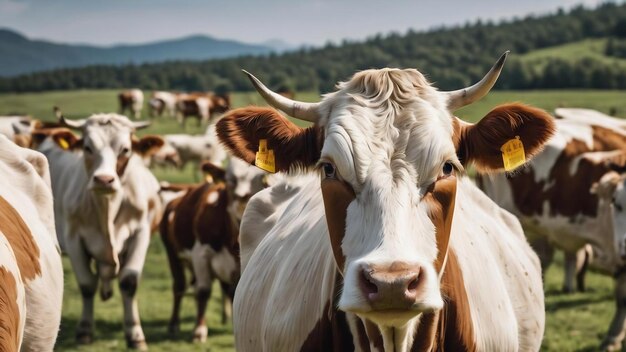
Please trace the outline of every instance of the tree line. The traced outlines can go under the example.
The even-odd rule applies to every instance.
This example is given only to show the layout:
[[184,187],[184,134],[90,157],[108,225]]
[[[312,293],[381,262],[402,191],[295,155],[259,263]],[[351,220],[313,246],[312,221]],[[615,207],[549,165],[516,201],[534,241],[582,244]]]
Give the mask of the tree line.
[[331,91],[336,82],[347,79],[356,71],[372,68],[391,67],[416,68],[425,73],[440,89],[454,89],[477,82],[503,51],[511,50],[512,54],[497,87],[502,89],[591,88],[626,89],[626,64],[591,58],[547,58],[542,63],[516,58],[530,51],[592,38],[608,38],[604,54],[610,58],[626,58],[626,4],[605,3],[593,9],[578,6],[566,11],[562,9],[548,15],[517,18],[496,23],[480,20],[460,26],[436,28],[426,31],[409,31],[403,34],[375,35],[362,42],[344,41],[340,43],[329,43],[320,48],[305,48],[280,55],[249,56],[227,59],[200,61],[176,61],[154,64],[112,66],[100,65],[71,69],[61,69],[0,79],[0,91],[9,92],[136,87],[150,90],[159,89],[192,91],[209,90],[224,90],[247,91],[252,88],[240,69],[245,68],[274,88],[281,86],[297,91]]

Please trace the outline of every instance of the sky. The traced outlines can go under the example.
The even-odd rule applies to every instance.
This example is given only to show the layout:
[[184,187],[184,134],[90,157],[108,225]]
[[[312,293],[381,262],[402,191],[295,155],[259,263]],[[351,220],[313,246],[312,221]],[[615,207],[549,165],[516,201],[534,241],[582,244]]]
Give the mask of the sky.
[[479,19],[495,21],[534,14],[554,13],[558,8],[568,9],[578,4],[593,7],[605,1],[593,0],[388,0],[203,0],[0,0],[0,27],[14,29],[31,38],[67,43],[81,43],[101,45],[141,43],[198,34],[204,34],[223,39],[233,39],[249,43],[258,43],[278,39],[294,45],[321,45],[330,41],[338,44],[342,39],[361,40],[378,33],[405,33],[408,29],[423,30],[444,25],[456,25]]

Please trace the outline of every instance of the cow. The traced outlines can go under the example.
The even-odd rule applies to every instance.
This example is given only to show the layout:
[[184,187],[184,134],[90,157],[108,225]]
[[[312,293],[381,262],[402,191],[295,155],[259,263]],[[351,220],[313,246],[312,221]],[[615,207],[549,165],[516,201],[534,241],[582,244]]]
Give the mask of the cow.
[[624,190],[624,163],[626,155],[626,133],[609,121],[566,118],[555,120],[556,134],[546,145],[544,151],[535,157],[526,168],[510,175],[480,175],[477,179],[478,185],[494,201],[520,218],[529,240],[538,253],[544,270],[551,264],[555,246],[565,252],[565,278],[563,288],[564,292],[572,292],[577,288],[584,291],[584,269],[588,264],[616,278],[615,293],[617,308],[608,335],[603,341],[602,350],[620,349],[626,317],[626,266],[626,215],[619,210],[626,205],[626,194]]
[[141,117],[141,112],[143,108],[144,97],[143,92],[139,89],[129,89],[131,90],[126,90],[118,94],[119,106],[119,114],[123,114],[128,111],[137,119]]
[[169,92],[163,91],[156,91],[152,93],[151,98],[149,102],[149,115],[152,117],[157,116],[161,116],[165,113],[169,116],[173,118],[176,116],[176,110],[177,94]]
[[231,215],[233,213],[239,223],[242,219],[244,211],[251,197],[259,191],[279,182],[282,176],[278,174],[270,174],[256,167],[252,166],[238,158],[229,157],[228,161],[228,165],[226,169],[226,182],[230,196],[230,200],[229,204]]
[[0,189],[0,351],[14,352],[21,351],[53,351],[60,323],[63,291],[63,271],[59,247],[54,229],[53,200],[50,185],[50,175],[46,158],[40,153],[17,146],[4,136],[0,136],[0,176],[4,185]]
[[101,299],[106,300],[112,296],[112,280],[118,278],[124,309],[124,332],[128,347],[142,349],[147,347],[138,312],[136,294],[152,230],[158,226],[162,212],[160,200],[158,196],[159,185],[156,179],[143,164],[142,158],[154,153],[164,142],[159,136],[134,137],[134,131],[149,126],[149,122],[131,122],[127,117],[116,114],[96,114],[84,119],[72,121],[61,116],[61,123],[82,133],[82,139],[67,131],[56,131],[43,141],[38,148],[49,159],[54,198],[57,233],[64,250],[69,256],[82,297],[83,309],[76,332],[76,341],[81,344],[91,343],[93,339],[93,329],[94,297],[99,283]]
[[528,157],[535,155],[554,130],[551,117],[542,110],[520,104],[507,104],[496,107],[475,125],[453,117],[452,112],[484,96],[495,83],[506,57],[506,53],[478,84],[458,91],[440,92],[416,69],[385,69],[360,71],[318,103],[296,102],[272,92],[249,73],[253,85],[269,104],[293,117],[312,122],[313,126],[302,129],[272,108],[250,107],[233,110],[216,123],[219,138],[236,157],[268,168],[305,174],[294,181],[287,180],[254,195],[245,210],[240,229],[242,273],[235,296],[233,318],[237,351],[336,351],[361,350],[410,351],[476,350],[480,351],[539,350],[544,328],[545,314],[540,262],[526,240],[518,220],[483,194],[467,177],[463,168],[472,163],[482,170],[500,171],[505,167],[499,147],[519,136]]
[[211,118],[214,115],[220,115],[225,113],[231,109],[231,98],[229,94],[225,93],[220,94],[209,92],[210,102],[210,107],[209,114]]
[[226,152],[217,139],[215,132],[215,127],[213,124],[208,126],[205,134],[201,135],[177,134],[168,134],[163,137],[166,143],[176,150],[180,160],[179,167],[184,168],[188,162],[193,162],[199,165],[203,161],[209,161],[216,165],[222,165],[227,158]]
[[603,126],[607,128],[626,130],[626,120],[610,116],[595,110],[579,108],[556,108],[554,114],[557,119],[562,119],[576,121],[585,124]]
[[33,128],[35,121],[32,120],[30,116],[0,116],[0,135],[3,135],[20,145],[25,136],[29,135]]
[[210,97],[203,93],[193,93],[179,96],[176,105],[176,117],[181,126],[185,128],[185,122],[188,117],[193,117],[197,118],[197,125],[208,124],[210,117],[210,111],[211,101]]
[[197,310],[193,338],[195,342],[205,342],[209,331],[205,322],[205,310],[210,297],[213,280],[217,279],[220,283],[223,293],[232,301],[239,276],[239,248],[237,239],[239,228],[238,222],[229,211],[229,197],[224,180],[225,173],[222,168],[207,162],[202,165],[203,171],[209,175],[207,180],[198,185],[184,188],[184,194],[168,203],[160,227],[160,233],[166,250],[173,279],[173,293],[174,299],[172,315],[168,327],[169,333],[176,334],[180,329],[180,305],[186,289],[184,266],[192,268]]

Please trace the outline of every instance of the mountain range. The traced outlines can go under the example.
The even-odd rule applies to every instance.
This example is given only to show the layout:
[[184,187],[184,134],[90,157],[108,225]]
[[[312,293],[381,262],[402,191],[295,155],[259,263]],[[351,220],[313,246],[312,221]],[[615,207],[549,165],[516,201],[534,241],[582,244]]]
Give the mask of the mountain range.
[[39,71],[62,68],[71,68],[92,65],[119,65],[131,63],[139,64],[178,60],[200,60],[235,57],[246,55],[261,55],[273,52],[283,52],[292,48],[288,44],[278,40],[271,40],[261,44],[249,44],[231,40],[218,39],[203,35],[197,35],[176,39],[133,45],[116,45],[107,47],[56,43],[47,41],[30,39],[21,34],[9,29],[0,29],[0,76],[12,76]]

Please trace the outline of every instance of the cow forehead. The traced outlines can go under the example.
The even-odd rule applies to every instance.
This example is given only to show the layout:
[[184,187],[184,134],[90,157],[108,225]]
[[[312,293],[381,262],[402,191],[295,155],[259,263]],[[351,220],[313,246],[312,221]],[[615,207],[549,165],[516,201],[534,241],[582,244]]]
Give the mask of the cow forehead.
[[452,136],[453,132],[452,117],[446,106],[446,98],[428,83],[417,70],[382,69],[365,71],[358,74],[349,82],[340,83],[338,91],[325,97],[321,107],[324,118],[321,122],[325,135],[322,157],[332,159],[348,181],[352,183],[363,184],[371,173],[372,167],[379,163],[386,166],[392,174],[399,168],[408,168],[421,179],[432,178],[433,170],[446,159],[456,159]]
[[92,115],[87,121],[84,131],[84,135],[85,139],[90,141],[95,147],[103,147],[108,144],[120,144],[126,141],[130,141],[129,137],[134,130],[131,123],[126,117],[115,114],[103,114],[99,115]]

